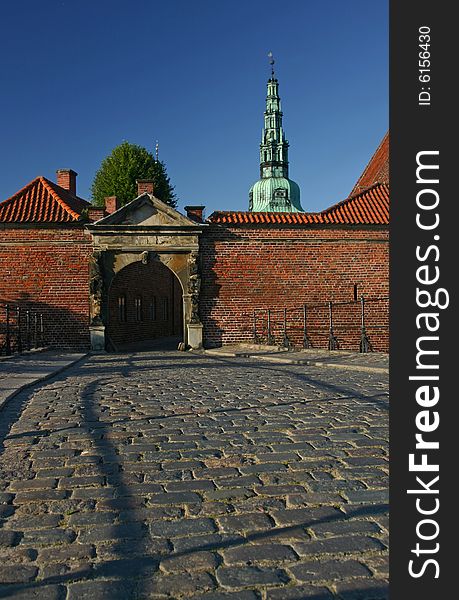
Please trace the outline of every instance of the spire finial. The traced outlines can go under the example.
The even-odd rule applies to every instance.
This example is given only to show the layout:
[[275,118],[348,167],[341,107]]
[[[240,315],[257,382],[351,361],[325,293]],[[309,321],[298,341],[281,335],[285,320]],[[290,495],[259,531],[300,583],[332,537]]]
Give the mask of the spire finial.
[[156,140],[155,151],[155,160],[158,161],[159,159],[159,144],[158,140]]
[[274,68],[275,60],[274,60],[272,52],[270,51],[268,54],[269,62],[271,66],[271,73],[273,80],[274,78]]

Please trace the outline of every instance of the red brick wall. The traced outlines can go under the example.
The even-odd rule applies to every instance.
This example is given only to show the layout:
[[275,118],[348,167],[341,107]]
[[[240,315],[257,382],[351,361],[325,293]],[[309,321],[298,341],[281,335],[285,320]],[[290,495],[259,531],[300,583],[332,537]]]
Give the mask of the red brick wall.
[[[203,280],[200,307],[204,330],[204,345],[210,347],[236,342],[251,342],[253,338],[253,308],[278,310],[272,315],[276,342],[282,339],[283,307],[288,308],[289,336],[299,345],[302,340],[302,305],[354,300],[354,285],[358,283],[357,294],[370,297],[387,295],[389,282],[388,267],[388,229],[373,227],[329,227],[307,226],[295,228],[276,226],[224,226],[211,224],[201,239]],[[335,331],[340,347],[358,349],[360,337],[360,306],[334,307]],[[388,351],[388,301],[367,304],[367,324],[370,340],[375,350]],[[328,340],[328,308],[316,308],[309,311],[308,325],[313,346],[326,348]],[[259,312],[257,328],[266,334],[266,312]]]
[[[229,227],[211,224],[201,238],[202,263],[201,316],[204,326],[204,343],[208,348],[231,342],[253,341],[253,309],[273,309],[273,331],[278,342],[282,336],[282,308],[288,307],[289,337],[298,345],[302,340],[302,305],[353,300],[354,285],[358,284],[357,296],[375,297],[388,295],[388,230],[383,228],[306,226],[297,228],[237,226]],[[35,308],[44,313],[45,342],[60,348],[89,349],[88,263],[92,250],[91,237],[80,227],[13,228],[4,226],[0,228],[0,302],[20,303],[24,308]],[[119,342],[181,333],[181,318],[176,317],[181,308],[181,288],[177,281],[174,289],[175,304],[175,325],[170,321],[148,322],[148,305],[152,296],[157,296],[157,316],[162,312],[161,297],[172,297],[170,271],[165,267],[156,273],[157,263],[143,265],[139,262],[124,269],[114,281],[110,293],[108,333]],[[334,307],[335,334],[342,349],[357,349],[360,336],[359,306]],[[366,307],[368,334],[375,350],[388,350],[388,302],[369,303]],[[323,307],[308,310],[309,334],[314,347],[327,347],[328,311]],[[117,323],[117,297],[125,292],[127,302],[127,323]],[[146,320],[135,323],[134,297],[141,295]],[[259,312],[256,331],[261,335],[266,334],[266,312]]]
[[[139,261],[125,267],[116,275],[110,287],[109,294],[109,320],[106,330],[107,335],[116,348],[124,344],[167,336],[181,336],[183,331],[182,313],[182,288],[176,276],[165,266],[161,263],[153,261],[145,265]],[[118,301],[120,297],[125,297],[125,322],[120,320]],[[141,321],[137,320],[135,299],[141,299]],[[165,318],[164,306],[167,302],[167,318]],[[153,315],[151,308],[152,303],[155,308]]]
[[89,349],[89,325],[88,285],[89,257],[92,252],[91,238],[86,234],[81,226],[35,228],[2,226],[0,230],[0,303],[10,302],[43,313],[45,344],[60,348],[75,349]]

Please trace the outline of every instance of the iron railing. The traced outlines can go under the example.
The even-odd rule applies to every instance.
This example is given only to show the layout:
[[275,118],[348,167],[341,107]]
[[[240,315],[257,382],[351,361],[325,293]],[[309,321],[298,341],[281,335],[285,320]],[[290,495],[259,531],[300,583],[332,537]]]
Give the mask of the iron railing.
[[358,349],[362,353],[373,352],[373,345],[370,338],[388,337],[388,296],[368,297],[361,296],[359,300],[339,302],[329,302],[314,304],[305,304],[301,307],[287,308],[257,308],[253,310],[252,323],[252,339],[255,344],[277,345],[291,350],[300,347],[305,349],[314,348],[328,348],[328,350],[337,350],[344,346],[350,349]]
[[7,303],[8,304],[0,304],[0,355],[10,355],[28,350],[45,346],[45,335],[43,314],[38,311]]

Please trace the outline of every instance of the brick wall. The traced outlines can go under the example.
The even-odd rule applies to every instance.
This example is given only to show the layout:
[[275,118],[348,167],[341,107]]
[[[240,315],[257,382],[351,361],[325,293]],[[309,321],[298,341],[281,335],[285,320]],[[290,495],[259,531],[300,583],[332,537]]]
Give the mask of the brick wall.
[[[388,230],[382,227],[332,226],[300,226],[295,228],[279,226],[229,226],[210,224],[201,239],[203,281],[200,307],[204,330],[204,343],[207,348],[235,342],[251,342],[253,338],[253,309],[278,309],[273,318],[277,342],[281,339],[283,314],[280,310],[287,306],[289,319],[293,325],[288,333],[298,345],[302,338],[302,305],[353,300],[355,283],[358,296],[386,296],[388,292]],[[358,349],[360,334],[359,306],[335,307],[335,332],[341,349]],[[388,351],[388,301],[367,304],[367,323],[370,340],[375,350]],[[314,347],[327,347],[328,333],[328,308],[317,308],[309,312],[310,337]],[[258,328],[266,330],[266,312],[260,312]]]
[[[182,335],[183,328],[182,321],[182,289],[178,280],[171,270],[166,267],[161,263],[153,261],[145,265],[139,261],[125,267],[115,276],[109,291],[109,320],[106,330],[107,335],[116,348],[123,344],[152,339],[165,336]],[[124,307],[120,306],[120,302],[124,303]]]
[[[204,330],[204,342],[207,347],[253,340],[253,309],[273,309],[273,329],[278,342],[282,336],[282,308],[288,307],[289,337],[298,345],[302,340],[302,305],[353,300],[356,283],[358,296],[375,297],[388,295],[388,230],[382,227],[266,226],[225,226],[210,224],[201,238],[202,280],[200,307]],[[24,308],[39,309],[44,315],[46,342],[58,348],[89,349],[88,264],[92,249],[91,238],[80,225],[61,227],[18,227],[2,226],[0,232],[0,302],[20,303]],[[163,335],[181,335],[181,286],[169,270],[156,263],[144,265],[139,262],[125,268],[114,280],[110,292],[108,332],[116,343],[154,338]],[[334,307],[335,334],[342,349],[357,349],[360,336],[359,305]],[[375,350],[388,350],[388,302],[366,304],[368,334]],[[314,347],[327,347],[328,312],[324,306],[308,310],[309,335]],[[161,316],[163,298],[169,298],[169,319],[151,318],[150,304],[156,296],[156,316]],[[126,323],[119,322],[118,298],[126,295]],[[257,326],[260,335],[266,334],[266,312],[259,312]],[[134,297],[142,297],[143,321],[137,322]]]
[[92,252],[91,237],[85,234],[82,226],[68,226],[62,227],[21,227],[1,226],[0,231],[0,303],[8,302],[21,305],[25,309],[36,310],[43,313],[45,342],[55,347],[70,349],[89,349],[89,319],[88,286],[89,257]]

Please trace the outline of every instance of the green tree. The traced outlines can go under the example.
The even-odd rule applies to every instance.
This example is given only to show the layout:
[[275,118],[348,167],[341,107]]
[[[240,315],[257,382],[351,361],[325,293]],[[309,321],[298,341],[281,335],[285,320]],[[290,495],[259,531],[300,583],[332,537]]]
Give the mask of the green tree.
[[173,187],[168,176],[163,162],[155,160],[154,156],[143,147],[125,141],[111,151],[110,155],[105,158],[95,176],[91,189],[94,205],[99,206],[104,206],[104,197],[116,195],[123,205],[137,197],[137,179],[152,179],[154,183],[154,195],[170,206],[175,207],[177,202]]

